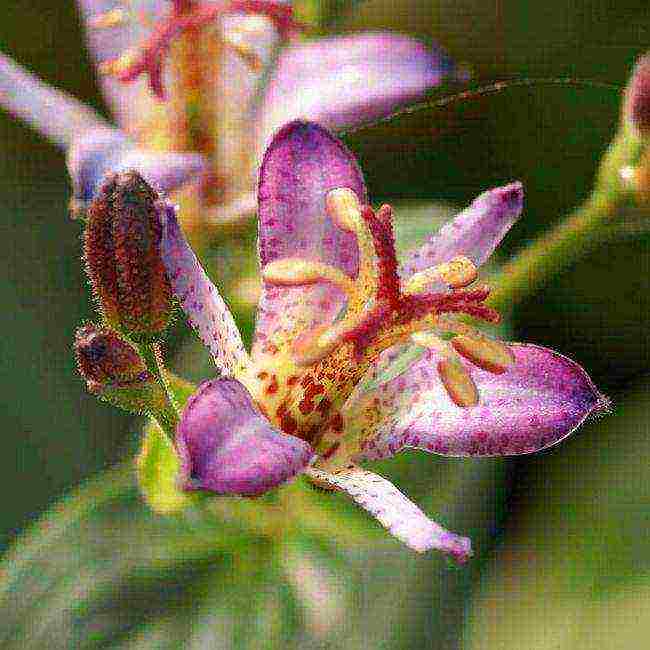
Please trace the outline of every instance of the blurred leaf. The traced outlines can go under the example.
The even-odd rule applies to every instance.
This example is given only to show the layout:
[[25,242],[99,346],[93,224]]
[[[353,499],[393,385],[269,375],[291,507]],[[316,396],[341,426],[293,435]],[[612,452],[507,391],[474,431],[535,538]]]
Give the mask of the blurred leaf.
[[19,648],[68,647],[83,648],[111,645],[143,624],[164,616],[183,617],[182,606],[197,583],[232,566],[232,547],[240,538],[238,532],[219,525],[194,522],[179,518],[156,516],[142,503],[131,464],[102,474],[69,495],[21,539],[2,565],[0,591],[0,617],[4,621],[0,633],[0,645]]
[[558,650],[571,650],[576,647],[585,650],[624,650],[641,647],[646,643],[650,632],[650,579],[647,575],[638,577],[601,597],[588,600],[579,616],[566,644],[558,646]]
[[[521,514],[512,518],[505,542],[490,563],[471,609],[467,628],[468,648],[526,648],[532,650],[589,647],[572,641],[578,637],[589,638],[589,627],[579,630],[592,616],[584,611],[592,599],[604,599],[624,588],[626,583],[640,574],[650,572],[650,475],[648,461],[650,454],[649,420],[650,391],[647,382],[615,406],[614,415],[581,430],[579,434],[552,453],[528,464],[529,476],[523,475],[516,502],[520,504]],[[591,646],[596,647],[643,647],[641,637],[636,646]]]
[[406,201],[396,201],[394,205],[394,224],[397,249],[401,262],[404,258],[406,253],[423,244],[427,238],[435,234],[440,227],[460,211],[450,204],[438,202]]
[[159,426],[151,421],[146,427],[141,451],[137,461],[137,468],[138,482],[144,498],[148,505],[156,512],[162,515],[178,512],[197,503],[200,498],[198,495],[182,492],[177,485],[177,477],[180,466],[180,462],[172,443]]

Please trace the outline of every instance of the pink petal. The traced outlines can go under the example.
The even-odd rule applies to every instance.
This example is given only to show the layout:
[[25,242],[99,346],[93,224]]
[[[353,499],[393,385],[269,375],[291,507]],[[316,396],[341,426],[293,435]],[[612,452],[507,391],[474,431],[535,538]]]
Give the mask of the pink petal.
[[386,32],[377,32],[346,36],[329,37],[283,49],[268,86],[259,117],[261,122],[260,145],[264,145],[275,129],[296,118],[312,120],[334,129],[361,124],[387,115],[399,106],[421,99],[429,90],[437,86],[450,71],[449,61],[439,52],[428,48],[415,39]]
[[465,562],[472,554],[470,540],[450,532],[430,519],[412,502],[390,482],[377,474],[355,467],[332,473],[310,467],[306,473],[318,484],[345,492],[360,506],[372,515],[395,537],[420,554],[433,549],[446,553],[460,563]]
[[454,257],[462,255],[470,259],[478,266],[482,265],[492,254],[515,221],[519,218],[523,207],[523,187],[521,183],[515,182],[505,186],[486,191],[477,197],[472,204],[444,226],[424,244],[418,249],[407,254],[401,270],[401,275],[405,280],[415,273],[448,261]]
[[436,369],[439,356],[429,350],[404,373],[365,396],[357,395],[346,405],[362,423],[368,416],[379,416],[379,425],[364,431],[360,459],[377,459],[392,456],[404,448],[413,448],[448,456],[498,456],[531,453],[553,446],[575,431],[588,417],[606,411],[609,402],[596,388],[584,370],[573,361],[547,348],[528,344],[510,344],[516,363],[502,374],[495,374],[467,365],[477,386],[480,398],[478,406],[465,408],[456,407],[445,390]]
[[68,169],[73,183],[75,200],[82,205],[92,200],[107,173],[135,169],[141,173],[147,181],[160,191],[167,193],[173,192],[193,178],[198,176],[205,166],[205,160],[200,154],[158,152],[139,149],[119,130],[110,128],[96,128],[84,132],[74,140],[68,154]]
[[[324,262],[337,267],[353,278],[358,272],[358,250],[355,236],[342,230],[332,222],[325,209],[325,197],[331,189],[342,187],[353,189],[362,202],[366,202],[366,191],[362,175],[352,154],[324,128],[312,123],[297,121],[285,126],[277,133],[266,152],[261,168],[258,197],[259,203],[259,249],[262,268],[270,262],[289,257],[298,257],[312,261]],[[255,343],[271,339],[278,329],[280,319],[290,324],[299,321],[313,326],[331,320],[338,312],[344,303],[340,292],[327,284],[307,287],[289,287],[265,286],[259,309]]]
[[14,116],[26,122],[42,135],[54,144],[64,149],[68,149],[78,135],[90,129],[107,128],[109,124],[91,108],[86,106],[70,95],[47,84],[5,55],[0,52],[0,106]]
[[162,152],[150,151],[130,146],[123,154],[118,163],[118,169],[113,171],[136,169],[153,185],[159,190],[166,193],[171,193],[193,179],[198,179],[206,166],[206,161],[202,155],[193,153]]
[[238,328],[228,307],[206,274],[184,236],[176,217],[175,210],[170,207],[163,219],[163,233],[161,249],[164,264],[175,294],[179,299],[188,319],[211,352],[217,368],[225,375],[235,374],[248,365],[248,355],[244,347]]
[[181,484],[185,490],[205,490],[219,494],[233,494],[247,496],[259,495],[287,481],[303,471],[313,457],[313,452],[308,444],[300,439],[275,430],[255,406],[246,388],[236,380],[222,378],[203,383],[188,402],[177,429],[177,446],[181,461]]
[[[78,0],[79,9],[85,25],[86,37],[92,59],[96,65],[116,59],[129,50],[138,46],[149,36],[153,24],[169,11],[170,3],[166,0],[131,0],[127,3],[122,3],[115,0]],[[134,82],[126,84],[109,75],[99,75],[98,78],[108,104],[121,127],[133,134],[137,125],[146,122],[155,103],[148,87],[147,79],[143,76]],[[125,20],[112,27],[96,27],[97,20],[108,12],[118,9],[125,9]]]

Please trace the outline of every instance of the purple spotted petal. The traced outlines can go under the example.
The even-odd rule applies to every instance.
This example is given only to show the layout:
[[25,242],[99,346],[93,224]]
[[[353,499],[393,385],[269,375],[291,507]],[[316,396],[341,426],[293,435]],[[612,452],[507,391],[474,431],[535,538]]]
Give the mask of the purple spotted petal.
[[238,329],[231,312],[206,274],[184,236],[176,217],[175,210],[170,206],[164,216],[161,249],[164,264],[175,294],[181,302],[182,307],[204,344],[210,349],[215,363],[220,372],[227,375],[235,375],[248,365],[248,355],[245,349]]
[[262,163],[258,190],[259,212],[259,247],[262,267],[269,262],[287,257],[302,257],[335,265],[353,277],[358,272],[358,252],[355,236],[338,228],[325,212],[325,197],[331,189],[343,187],[350,188],[358,195],[363,204],[366,200],[366,191],[362,173],[350,151],[326,129],[314,123],[294,121],[278,131],[267,149]]
[[[436,369],[439,356],[430,350],[404,373],[367,395],[356,395],[347,405],[359,425],[363,442],[359,458],[374,459],[390,457],[404,448],[414,448],[449,456],[496,456],[532,453],[556,444],[573,432],[591,415],[606,411],[609,402],[596,388],[584,370],[570,359],[541,346],[525,344],[510,344],[516,361],[504,374],[495,374],[467,365],[479,392],[479,405],[463,409],[454,404],[442,385]],[[363,422],[379,422],[364,427]]]
[[[353,278],[358,272],[358,250],[355,236],[342,230],[332,222],[325,209],[325,197],[331,189],[342,187],[353,189],[362,202],[366,202],[366,192],[362,174],[352,154],[324,128],[312,123],[296,121],[285,126],[277,133],[266,152],[261,168],[258,194],[259,202],[259,249],[262,268],[270,262],[289,257],[296,257],[323,262],[337,267]],[[287,288],[266,285],[259,308],[255,345],[273,338],[279,327],[291,329],[297,321],[301,321],[302,327],[326,322],[334,317],[344,303],[339,291],[325,285]]]
[[482,265],[492,254],[515,221],[519,218],[523,207],[523,188],[522,183],[517,182],[487,191],[477,197],[472,204],[444,226],[421,247],[407,255],[400,274],[405,280],[415,273],[440,264],[460,255],[466,256],[478,266]]
[[110,128],[96,128],[85,132],[75,139],[68,153],[68,168],[73,184],[75,200],[82,206],[93,199],[107,173],[135,169],[141,173],[144,178],[158,190],[168,193],[174,191],[199,174],[205,166],[205,159],[200,154],[190,154],[147,151],[135,147],[131,141],[119,130]]
[[[79,9],[84,22],[87,41],[92,59],[96,65],[112,61],[143,42],[151,32],[151,27],[162,16],[169,11],[170,3],[166,0],[133,0],[123,3],[112,0],[78,0]],[[122,83],[113,76],[100,74],[98,78],[108,104],[121,128],[134,135],[138,125],[149,119],[154,103],[144,75],[130,84]],[[121,9],[123,18],[111,27],[97,27],[98,21],[109,12]]]
[[399,106],[422,98],[427,91],[437,86],[450,71],[449,61],[438,51],[430,49],[418,41],[408,37],[384,32],[326,38],[285,48],[280,55],[276,69],[269,82],[259,117],[261,122],[260,143],[262,148],[277,127],[297,118],[312,120],[334,129],[361,124],[386,115]]
[[304,470],[313,457],[312,449],[306,442],[275,430],[254,405],[246,388],[235,379],[216,379],[202,384],[188,402],[177,429],[177,446],[181,461],[181,484],[185,490],[205,490],[216,493],[249,496],[259,495],[285,482]]
[[27,123],[55,145],[67,150],[80,133],[102,127],[107,128],[108,124],[93,110],[66,93],[48,85],[4,54],[0,53],[0,107]]
[[359,505],[376,518],[392,535],[417,552],[422,553],[434,549],[450,555],[458,562],[465,562],[472,554],[470,540],[450,532],[430,519],[412,502],[389,481],[376,474],[353,466],[344,470],[331,473],[315,468],[309,468],[306,473],[318,484],[345,492]]

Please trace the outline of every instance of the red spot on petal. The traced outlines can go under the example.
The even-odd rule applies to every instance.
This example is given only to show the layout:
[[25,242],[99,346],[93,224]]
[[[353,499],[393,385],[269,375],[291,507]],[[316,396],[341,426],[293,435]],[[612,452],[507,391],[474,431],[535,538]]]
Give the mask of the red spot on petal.
[[271,378],[271,380],[265,391],[268,394],[273,394],[277,392],[278,390],[278,383],[277,378],[275,374],[273,374]]

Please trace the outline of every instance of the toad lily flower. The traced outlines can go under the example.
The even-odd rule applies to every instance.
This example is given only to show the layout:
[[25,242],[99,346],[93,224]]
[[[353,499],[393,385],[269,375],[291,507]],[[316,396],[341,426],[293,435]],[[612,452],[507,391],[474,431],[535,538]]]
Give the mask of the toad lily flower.
[[161,189],[170,191],[197,174],[201,179],[179,197],[183,224],[219,223],[236,220],[256,210],[254,187],[258,164],[270,135],[281,125],[298,117],[316,120],[334,129],[355,125],[386,115],[399,106],[420,99],[452,73],[450,64],[442,54],[409,37],[379,32],[297,42],[295,36],[300,26],[293,20],[291,3],[271,0],[79,0],[91,53],[101,73],[101,86],[120,129],[113,128],[69,96],[45,86],[5,57],[0,59],[0,105],[27,121],[69,151],[69,164],[78,204],[84,206],[97,190],[106,172],[135,168]]
[[[163,227],[162,254],[172,286],[193,326],[213,355],[219,376],[201,385],[180,416],[176,444],[181,463],[180,482],[184,490],[203,490],[222,495],[259,495],[302,473],[318,486],[344,492],[379,520],[393,535],[418,552],[436,548],[463,562],[471,555],[469,540],[455,535],[433,522],[389,481],[358,466],[360,462],[389,457],[408,447],[450,456],[488,456],[530,453],[556,444],[608,403],[579,365],[552,351],[536,345],[501,343],[455,317],[458,313],[492,323],[499,315],[485,304],[489,289],[475,285],[478,267],[487,259],[521,212],[523,195],[519,182],[485,192],[399,267],[393,239],[391,207],[370,208],[361,172],[350,152],[322,126],[296,120],[277,132],[264,156],[259,183],[259,249],[264,285],[251,354],[246,351],[232,316],[187,243],[172,212]],[[424,351],[409,364],[399,366],[403,354],[417,344]]]
[[155,152],[138,144],[123,132],[113,127],[93,110],[66,93],[47,85],[0,52],[0,106],[29,124],[66,154],[68,170],[73,183],[73,198],[71,206],[73,214],[84,210],[97,191],[104,176],[111,171],[116,172],[134,168],[138,169],[148,181],[163,191],[172,192],[204,168],[204,160],[200,155],[193,153]]

